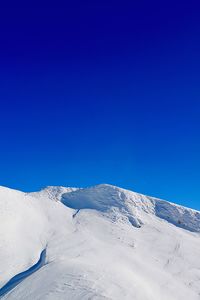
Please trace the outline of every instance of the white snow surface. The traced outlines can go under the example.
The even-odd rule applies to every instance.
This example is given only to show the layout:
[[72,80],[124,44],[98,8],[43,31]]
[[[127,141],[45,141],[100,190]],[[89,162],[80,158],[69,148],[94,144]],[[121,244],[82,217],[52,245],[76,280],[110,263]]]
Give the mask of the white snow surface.
[[0,186],[0,288],[4,286],[12,277],[28,269],[37,262],[42,251],[46,248],[46,264],[21,282],[14,288],[1,297],[2,299],[17,300],[37,300],[41,299],[56,300],[87,300],[92,299],[119,300],[123,299],[132,300],[193,300],[200,299],[200,212],[162,200],[147,196],[106,184],[103,184],[84,189],[61,187],[48,187],[38,192],[30,193],[25,193]]

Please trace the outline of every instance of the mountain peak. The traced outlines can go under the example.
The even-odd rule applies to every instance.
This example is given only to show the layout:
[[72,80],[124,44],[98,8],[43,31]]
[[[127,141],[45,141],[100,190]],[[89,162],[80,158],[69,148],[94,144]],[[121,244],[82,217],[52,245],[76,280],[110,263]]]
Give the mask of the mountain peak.
[[[200,212],[162,200],[140,194],[107,184],[102,184],[91,187],[78,189],[60,186],[49,186],[38,192],[30,193],[25,193],[2,187],[0,191],[0,239],[0,297],[12,300],[54,299],[123,299],[150,300],[159,299],[168,300],[191,299],[195,300],[199,299],[200,290],[198,279],[200,267],[199,256],[200,242],[199,238],[200,226]],[[16,286],[18,278],[21,282]],[[30,272],[35,272],[33,277]]]

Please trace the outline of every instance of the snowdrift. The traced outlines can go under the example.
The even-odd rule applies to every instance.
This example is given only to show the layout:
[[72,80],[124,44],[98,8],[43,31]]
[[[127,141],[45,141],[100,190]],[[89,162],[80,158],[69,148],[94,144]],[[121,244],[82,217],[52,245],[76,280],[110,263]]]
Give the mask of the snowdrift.
[[[21,273],[23,277],[21,282],[15,286],[8,288],[0,298],[26,300],[47,299],[51,300],[70,299],[80,300],[85,299],[101,299],[170,300],[199,299],[200,291],[200,263],[199,259],[200,239],[200,212],[162,200],[147,196],[106,184],[104,184],[84,189],[63,187],[48,187],[38,192],[25,193],[0,186],[0,288],[4,288],[6,284]],[[45,263],[37,265],[43,251],[45,251]],[[26,270],[35,270],[27,277]]]

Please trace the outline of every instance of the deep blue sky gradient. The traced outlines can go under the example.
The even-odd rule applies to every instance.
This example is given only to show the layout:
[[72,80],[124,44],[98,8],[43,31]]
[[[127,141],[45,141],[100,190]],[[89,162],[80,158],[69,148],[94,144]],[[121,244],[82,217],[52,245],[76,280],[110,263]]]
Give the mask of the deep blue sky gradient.
[[61,7],[23,7],[1,8],[0,29],[0,129],[0,184],[26,191],[34,191],[46,185],[86,186],[102,183],[109,183],[170,200],[181,204],[200,209],[199,177],[200,163],[200,35],[199,7],[197,2],[189,2],[137,1],[125,2],[81,1]]

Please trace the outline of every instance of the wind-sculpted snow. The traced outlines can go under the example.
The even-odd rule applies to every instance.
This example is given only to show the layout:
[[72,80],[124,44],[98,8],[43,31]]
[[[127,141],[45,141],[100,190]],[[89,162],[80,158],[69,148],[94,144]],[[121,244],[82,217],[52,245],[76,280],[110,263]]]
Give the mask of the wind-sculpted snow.
[[[129,206],[130,205],[128,196],[129,196],[128,190],[126,196],[125,190],[109,185],[103,184],[97,186],[86,189],[80,189],[76,191],[69,193],[63,194],[62,199],[61,198],[62,203],[71,208],[79,210],[82,209],[94,209],[101,212],[110,212],[112,217],[114,215],[118,216],[123,215],[127,218],[132,225],[136,227],[140,227],[142,223],[139,216],[137,206],[133,207]],[[137,194],[133,193],[133,197]]]
[[29,194],[27,195],[33,196],[37,198],[42,198],[40,199],[48,198],[55,201],[60,201],[62,197],[63,194],[78,190],[78,188],[67,187],[57,186],[47,186],[46,188],[42,189],[38,192],[27,193]]
[[185,229],[188,230],[196,232],[200,232],[200,213],[197,211],[180,206],[169,202],[156,199],[155,202],[155,213],[158,217],[162,218],[171,223],[177,226]]
[[[80,300],[94,299],[99,300],[189,300],[200,300],[200,263],[199,259],[200,239],[200,215],[198,211],[183,207],[169,202],[139,194],[109,185],[99,185],[91,188],[82,189],[59,187],[48,187],[38,192],[30,193],[25,193],[1,187],[0,190],[0,287],[7,286],[10,279],[20,274],[29,269],[35,271],[11,290],[2,296],[2,299],[13,300],[63,300],[67,299]],[[40,253],[46,247],[46,264],[36,271],[33,266],[37,263]]]
[[200,230],[200,212],[187,208],[162,200],[140,194],[109,185],[103,184],[105,185],[100,185],[86,189],[81,189],[74,191],[70,193],[63,194],[61,201],[69,207],[76,209],[95,209],[101,211],[107,211],[116,208],[125,215],[127,215],[132,224],[139,228],[142,223],[141,213],[145,212],[149,214],[153,214],[179,227],[181,227],[187,230],[199,232]]

